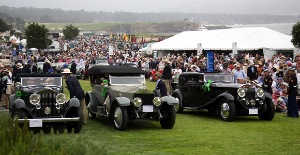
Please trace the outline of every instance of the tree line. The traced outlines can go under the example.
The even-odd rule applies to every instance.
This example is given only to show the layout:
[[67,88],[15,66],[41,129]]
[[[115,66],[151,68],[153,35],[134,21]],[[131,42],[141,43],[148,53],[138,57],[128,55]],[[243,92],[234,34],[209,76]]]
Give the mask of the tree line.
[[151,12],[139,13],[119,11],[120,12],[89,11],[81,10],[76,11],[72,10],[52,9],[46,8],[22,7],[17,8],[15,7],[4,6],[0,6],[0,12],[7,14],[15,18],[19,17],[24,20],[30,22],[35,21],[45,23],[75,23],[98,22],[156,22],[177,21],[181,21],[185,19],[192,20],[197,23],[222,24],[258,24],[281,23],[294,23],[300,20],[300,15],[279,15],[257,14],[222,14],[200,13],[187,13],[171,12],[165,13]]

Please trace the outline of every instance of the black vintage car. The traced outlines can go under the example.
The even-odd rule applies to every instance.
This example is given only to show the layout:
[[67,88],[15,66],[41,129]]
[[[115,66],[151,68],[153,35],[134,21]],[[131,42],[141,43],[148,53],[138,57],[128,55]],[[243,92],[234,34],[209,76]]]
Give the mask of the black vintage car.
[[155,97],[154,92],[146,90],[145,75],[144,77],[145,72],[139,68],[123,65],[118,66],[93,66],[89,71],[91,85],[93,89],[86,94],[86,101],[89,114],[89,118],[94,119],[97,115],[109,118],[113,123],[116,129],[121,130],[125,130],[129,121],[136,119],[149,119],[149,118],[160,121],[161,127],[167,129],[172,129],[175,123],[176,114],[174,105],[178,104],[178,102],[173,96]]
[[213,73],[184,73],[179,76],[179,83],[176,90],[173,92],[172,96],[176,98],[179,102],[178,108],[176,106],[177,113],[182,113],[184,109],[195,110],[204,109],[208,109],[209,112],[217,112],[220,118],[225,121],[230,121],[234,120],[235,116],[258,116],[262,120],[272,120],[275,114],[275,110],[271,95],[268,93],[263,91],[257,83],[248,81],[249,82],[245,84],[239,84],[233,82],[233,75],[229,74]]
[[80,108],[80,103],[77,98],[73,98],[67,101],[66,96],[63,92],[63,81],[61,75],[55,74],[33,74],[21,73],[16,78],[15,89],[15,94],[12,94],[9,99],[10,107],[9,111],[14,122],[18,122],[22,127],[26,120],[29,122],[29,127],[36,128],[40,128],[49,129],[52,127],[65,126],[70,133],[74,129],[75,134],[80,131],[82,127],[82,112]]

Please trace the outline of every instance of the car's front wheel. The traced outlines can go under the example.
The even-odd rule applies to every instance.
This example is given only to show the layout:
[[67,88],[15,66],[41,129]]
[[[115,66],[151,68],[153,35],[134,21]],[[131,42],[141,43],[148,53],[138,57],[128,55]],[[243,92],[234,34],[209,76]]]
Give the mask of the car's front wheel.
[[265,112],[261,113],[258,117],[261,119],[259,120],[266,120],[270,121],[274,118],[275,112],[275,107],[272,101],[273,100],[267,99],[266,98],[265,104],[266,108],[267,108]]
[[[95,119],[96,118],[96,114],[91,112],[91,109],[90,111],[91,108],[88,108],[88,117],[91,119]],[[87,106],[91,106],[92,104],[90,100]]]
[[[17,109],[13,111],[12,116],[13,126],[18,126],[18,119],[24,119],[28,116],[26,116],[26,112],[22,110],[18,109]],[[19,126],[19,127],[23,127],[24,125],[24,123],[20,123]]]
[[80,108],[77,108],[76,112],[74,113],[73,117],[78,117],[80,118],[79,121],[75,122],[68,122],[66,125],[67,130],[70,134],[74,128],[74,133],[76,133],[80,132],[81,129],[83,124],[83,114]]
[[160,123],[162,128],[167,129],[172,129],[175,123],[176,115],[175,107],[173,106],[169,106],[171,105],[164,104],[161,108],[160,110],[161,114],[163,117],[164,118],[160,119]]
[[113,121],[115,128],[122,131],[126,130],[128,122],[128,115],[126,107],[119,106],[117,103],[114,108]]
[[179,99],[178,95],[175,95],[173,96],[178,102],[179,103],[174,105],[176,113],[180,113],[179,114],[183,113],[183,106],[182,108],[180,97]]
[[235,106],[233,102],[225,99],[224,99],[219,102],[219,104],[218,113],[221,120],[230,122],[231,121],[235,118]]

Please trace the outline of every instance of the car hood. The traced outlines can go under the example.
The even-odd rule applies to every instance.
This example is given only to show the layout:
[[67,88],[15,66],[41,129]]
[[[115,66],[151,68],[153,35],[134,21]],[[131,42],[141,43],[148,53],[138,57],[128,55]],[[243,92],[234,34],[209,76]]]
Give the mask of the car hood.
[[233,88],[239,88],[244,84],[232,83],[214,83],[210,86],[214,87],[218,87]]

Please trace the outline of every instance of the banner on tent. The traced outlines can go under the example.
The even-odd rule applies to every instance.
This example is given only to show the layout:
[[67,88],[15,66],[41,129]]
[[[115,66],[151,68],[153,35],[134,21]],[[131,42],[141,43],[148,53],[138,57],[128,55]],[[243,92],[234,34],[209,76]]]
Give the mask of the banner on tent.
[[207,71],[210,72],[214,72],[214,52],[207,52]]

